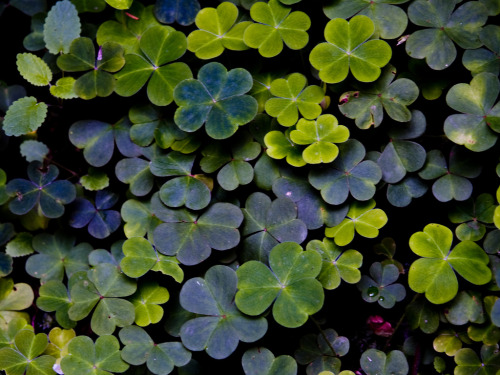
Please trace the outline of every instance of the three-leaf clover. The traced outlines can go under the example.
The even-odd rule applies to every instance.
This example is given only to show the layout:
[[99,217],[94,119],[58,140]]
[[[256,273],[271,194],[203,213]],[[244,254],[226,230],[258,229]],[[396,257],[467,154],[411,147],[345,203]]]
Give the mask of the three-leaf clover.
[[283,242],[292,241],[300,244],[304,241],[307,235],[307,227],[301,220],[297,219],[297,210],[296,206],[292,200],[286,197],[275,199],[273,202],[265,193],[255,192],[249,196],[245,203],[243,211],[245,219],[241,235],[246,236],[243,243],[243,256],[245,260],[252,259],[267,263],[268,259],[269,253],[276,245]]
[[180,294],[180,303],[185,310],[202,316],[189,320],[183,324],[180,330],[180,335],[183,343],[188,349],[196,351],[205,350],[212,358],[222,359],[227,357],[236,350],[239,341],[248,342],[253,342],[261,338],[267,330],[267,320],[263,317],[253,318],[244,315],[236,308],[234,298],[237,290],[240,286],[236,273],[230,268],[219,264],[210,268],[206,273],[204,278],[196,277],[189,280],[183,285]]
[[174,99],[178,107],[175,113],[174,119],[179,128],[188,132],[193,132],[205,125],[205,129],[210,138],[223,139],[230,137],[237,131],[238,127],[251,121],[257,113],[257,101],[249,95],[244,95],[252,88],[253,82],[251,74],[243,68],[236,68],[229,71],[220,63],[213,62],[205,65],[198,71],[198,79],[186,79],[176,86],[174,92]]
[[119,334],[121,342],[125,345],[121,352],[121,356],[124,361],[135,366],[146,363],[149,370],[156,375],[166,375],[172,372],[175,367],[180,367],[186,365],[191,359],[191,352],[186,349],[180,342],[171,342],[155,343],[145,330],[136,326],[127,326],[122,329]]
[[251,135],[246,132],[231,139],[228,150],[219,143],[212,143],[202,150],[203,157],[200,162],[200,166],[204,172],[211,173],[221,168],[217,175],[217,180],[223,189],[229,191],[235,190],[239,185],[246,185],[253,181],[254,177],[254,172],[253,168],[249,162],[257,157],[260,153],[262,148],[259,143],[253,141]]
[[448,165],[445,158],[440,150],[432,150],[427,153],[426,162],[418,175],[425,180],[437,179],[432,186],[433,195],[441,202],[446,202],[454,199],[458,201],[463,201],[467,199],[471,196],[473,188],[472,183],[467,179],[477,177],[481,172],[481,166],[474,162],[473,158],[469,156],[465,149],[454,146],[451,151]]
[[91,166],[98,167],[106,165],[110,160],[112,156],[116,145],[121,154],[128,157],[134,157],[141,154],[140,148],[132,142],[129,135],[130,127],[130,122],[125,118],[122,119],[113,124],[111,124],[96,120],[81,120],[72,124],[69,130],[69,139],[73,145],[84,150],[83,154],[85,159]]
[[115,88],[115,79],[111,73],[116,72],[122,68],[125,63],[123,55],[124,51],[122,46],[115,42],[107,42],[100,46],[97,55],[92,40],[86,37],[82,37],[74,39],[70,46],[69,53],[60,55],[57,60],[57,65],[61,70],[69,72],[82,72],[89,71],[77,79],[74,83],[74,91],[80,98],[87,99],[92,99],[97,96],[104,97],[110,96]]
[[163,309],[160,305],[165,303],[169,300],[170,295],[167,289],[158,285],[158,283],[152,282],[144,282],[139,287],[136,293],[129,298],[135,308],[135,323],[139,326],[143,327],[152,324],[158,323],[162,318],[164,313]]
[[170,256],[176,256],[181,263],[187,265],[198,264],[210,256],[212,249],[221,251],[233,248],[240,242],[240,234],[237,228],[242,224],[243,216],[240,208],[230,203],[216,203],[200,214],[195,214],[184,209],[169,209],[161,205],[156,205],[153,209],[157,217],[164,222],[156,227],[153,233],[155,247],[160,253]]
[[77,336],[70,341],[68,347],[68,354],[61,361],[61,368],[64,374],[69,375],[94,374],[105,375],[110,375],[113,373],[121,373],[125,371],[129,368],[128,364],[122,360],[119,341],[115,336],[109,335],[99,336],[94,343],[90,337],[86,336]]
[[326,237],[333,237],[336,244],[340,246],[344,246],[348,244],[354,239],[355,231],[363,237],[372,238],[377,238],[380,229],[387,223],[388,219],[384,211],[380,209],[375,209],[376,202],[373,199],[366,202],[362,202],[356,201],[352,203],[347,214],[347,216],[341,223],[334,227],[326,228],[325,233]]
[[52,367],[55,362],[55,358],[50,355],[43,355],[44,352],[48,345],[47,335],[43,333],[36,334],[28,329],[21,329],[16,335],[14,339],[13,347],[5,347],[0,350],[0,369],[5,370],[5,375],[38,374],[52,374]]
[[246,314],[254,316],[262,314],[274,302],[272,310],[273,316],[277,323],[289,328],[300,327],[306,322],[309,316],[317,312],[323,306],[324,294],[322,285],[316,278],[320,272],[322,261],[319,253],[309,250],[304,251],[300,245],[294,242],[285,242],[274,246],[269,255],[269,267],[262,263],[254,260],[246,262],[237,269],[238,283],[238,289],[235,300],[238,309]]
[[344,116],[354,119],[357,126],[362,129],[367,129],[371,127],[378,127],[382,122],[384,114],[384,110],[393,120],[400,122],[407,122],[411,120],[412,114],[407,107],[415,101],[419,94],[418,86],[411,80],[407,78],[399,78],[395,80],[396,74],[396,70],[392,65],[388,65],[384,70],[380,78],[374,83],[368,86],[364,86],[358,91],[344,93],[343,98],[340,102],[339,108]]
[[433,0],[418,0],[411,3],[408,9],[408,17],[415,25],[426,27],[426,29],[418,30],[411,34],[406,43],[406,50],[409,56],[419,59],[425,58],[427,63],[432,69],[441,70],[452,64],[456,57],[457,52],[454,42],[464,49],[474,49],[480,47],[479,32],[487,20],[488,16],[487,10],[480,2],[466,2],[454,11],[455,6],[460,2],[456,0],[447,1]]
[[71,182],[64,180],[56,180],[59,174],[59,169],[54,165],[50,165],[45,168],[39,160],[29,163],[27,171],[29,180],[19,178],[9,181],[6,187],[6,193],[15,198],[9,202],[9,208],[15,215],[23,215],[29,212],[37,205],[40,209],[42,214],[48,218],[57,218],[62,216],[65,210],[64,205],[72,202],[76,197],[76,191],[75,187]]
[[152,208],[154,196],[158,200],[154,201],[160,203],[156,194],[151,198],[151,201],[144,202],[132,199],[124,202],[121,208],[121,217],[125,223],[123,227],[126,238],[139,237],[143,237],[146,233],[150,236],[155,227],[162,222],[153,214]]
[[469,84],[461,83],[454,85],[448,92],[446,96],[446,103],[453,109],[462,113],[448,116],[444,125],[444,130],[447,137],[454,142],[476,152],[484,151],[494,146],[497,140],[497,133],[500,133],[500,102],[496,103],[497,98],[500,91],[500,81],[496,75],[489,73],[480,73],[475,76]]
[[375,24],[376,33],[383,39],[393,39],[398,37],[406,30],[408,19],[405,11],[399,7],[391,4],[399,5],[408,2],[408,0],[352,0],[348,1],[338,0],[331,0],[323,8],[324,13],[331,19],[338,18],[342,18],[346,19],[358,14],[368,16]]
[[299,112],[305,119],[315,119],[320,115],[322,110],[319,104],[324,98],[324,93],[321,87],[315,85],[307,86],[307,80],[305,76],[299,73],[292,73],[286,78],[280,78],[272,81],[270,88],[270,93],[274,96],[266,101],[265,106],[266,111],[271,117],[276,117],[279,123],[284,126],[293,126],[297,121]]
[[362,15],[356,15],[349,22],[342,18],[336,18],[328,22],[325,28],[324,34],[326,41],[315,46],[311,52],[309,59],[313,67],[319,70],[319,78],[328,83],[337,83],[343,81],[348,76],[349,70],[358,81],[365,82],[373,82],[380,76],[382,67],[388,63],[392,56],[392,50],[387,42],[376,39],[370,39],[375,31],[374,23],[369,17]]
[[91,327],[93,331],[99,335],[106,335],[111,334],[115,330],[116,326],[122,327],[133,324],[135,317],[135,309],[132,303],[119,297],[126,297],[135,293],[137,287],[136,282],[130,279],[121,272],[115,265],[108,263],[101,263],[88,271],[87,274],[75,281],[71,288],[70,292],[73,303],[68,312],[69,316],[72,320],[78,321],[88,316],[96,305],[96,308],[91,319]]
[[313,250],[319,253],[322,257],[322,268],[320,273],[318,279],[322,284],[325,289],[330,290],[337,288],[343,279],[346,283],[354,284],[361,280],[361,273],[358,269],[362,266],[363,256],[357,250],[351,249],[343,251],[331,240],[326,237],[323,241],[315,240],[310,241],[307,245],[306,250]]
[[333,328],[324,329],[322,333],[318,335],[312,334],[307,334],[300,339],[300,346],[295,352],[294,356],[299,364],[307,365],[307,373],[320,373],[323,371],[328,370],[335,373],[339,373],[341,364],[339,357],[343,356],[347,354],[350,346],[348,338],[343,336],[339,336]]
[[88,262],[89,253],[93,250],[91,245],[87,243],[81,243],[75,246],[75,238],[67,235],[61,232],[56,232],[54,235],[43,233],[36,235],[33,239],[32,244],[34,249],[39,253],[29,257],[26,263],[26,272],[32,276],[40,279],[42,283],[51,280],[62,281],[65,274],[69,278],[75,273],[79,271],[85,271],[89,269]]
[[216,8],[206,7],[196,14],[195,23],[199,29],[192,32],[188,35],[187,42],[187,47],[189,51],[194,52],[197,57],[201,59],[210,59],[218,56],[223,53],[224,49],[236,50],[239,51],[249,48],[243,41],[243,34],[248,26],[253,23],[249,21],[245,21],[236,23],[238,16],[238,8],[233,4],[229,2],[224,2]]
[[483,285],[491,281],[491,271],[487,266],[489,259],[485,251],[472,241],[464,241],[459,243],[450,251],[453,239],[453,234],[451,230],[441,224],[428,224],[422,232],[418,232],[412,235],[409,242],[411,250],[422,258],[412,263],[409,272],[408,280],[410,288],[419,293],[425,293],[427,299],[434,304],[440,304],[450,301],[458,293],[458,282],[455,271],[468,281],[476,285]]
[[126,275],[133,278],[137,278],[142,276],[150,270],[163,272],[163,274],[172,276],[177,282],[183,282],[184,274],[175,257],[166,256],[158,252],[150,242],[144,238],[140,237],[131,237],[123,243],[122,249],[124,256],[120,263],[120,267]]
[[387,309],[392,308],[396,302],[399,302],[405,298],[406,292],[403,285],[395,282],[399,277],[400,272],[396,265],[392,264],[382,264],[378,262],[374,262],[370,268],[370,277],[366,275],[362,276],[360,281],[357,285],[358,289],[362,292],[362,299],[371,303],[377,301],[379,305]]
[[108,237],[112,233],[117,230],[121,223],[121,219],[119,211],[109,209],[117,203],[119,196],[110,191],[101,190],[96,193],[95,202],[94,204],[83,198],[77,198],[73,204],[73,210],[69,219],[69,225],[74,228],[82,228],[88,225],[88,231],[93,237],[101,239]]
[[339,205],[346,201],[349,193],[358,201],[366,201],[372,198],[375,193],[375,185],[380,181],[382,174],[379,166],[374,162],[370,160],[363,160],[366,154],[364,146],[357,140],[351,139],[339,145],[340,153],[329,168],[312,170],[309,174],[309,181],[313,187],[321,191],[321,195],[326,202],[330,204]]
[[451,222],[460,224],[455,231],[457,238],[462,241],[466,240],[477,241],[481,240],[486,233],[486,228],[485,224],[493,224],[493,218],[496,207],[494,199],[490,194],[483,194],[479,195],[475,201],[470,199],[453,207],[448,216]]
[[286,158],[287,163],[295,167],[305,166],[307,164],[303,158],[302,153],[303,153],[303,149],[290,140],[290,133],[294,129],[290,128],[283,132],[275,130],[269,132],[265,135],[264,140],[266,147],[266,152],[268,156],[274,159],[281,159]]
[[255,23],[246,28],[243,38],[246,45],[252,48],[258,48],[260,54],[265,57],[269,58],[277,55],[283,50],[283,42],[291,49],[295,50],[302,49],[308,43],[309,37],[307,31],[311,25],[310,18],[303,12],[299,11],[291,12],[290,8],[281,4],[278,0],[269,0],[268,3],[257,2],[250,8],[250,15]]
[[295,129],[290,132],[290,137],[293,142],[300,145],[309,145],[302,151],[302,156],[305,162],[309,164],[329,163],[333,161],[338,157],[339,149],[335,143],[344,143],[349,137],[349,129],[343,125],[339,125],[336,117],[330,114],[320,116],[315,120],[310,121],[305,119],[300,119],[297,124]]
[[192,73],[188,65],[182,62],[173,62],[181,57],[186,52],[187,44],[185,34],[168,26],[154,26],[147,29],[142,35],[139,44],[142,54],[129,54],[125,56],[126,63],[122,70],[115,75],[117,81],[115,90],[117,94],[128,97],[136,93],[149,81],[147,88],[147,94],[150,102],[158,106],[164,106],[170,104],[173,100],[173,92],[178,83],[185,79],[192,78]]

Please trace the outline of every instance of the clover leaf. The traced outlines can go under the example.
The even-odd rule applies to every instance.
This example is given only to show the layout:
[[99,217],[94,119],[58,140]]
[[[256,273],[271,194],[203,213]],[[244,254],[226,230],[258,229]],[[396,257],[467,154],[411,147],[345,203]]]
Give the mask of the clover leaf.
[[129,136],[130,124],[125,117],[114,124],[111,124],[95,120],[81,120],[72,124],[69,130],[69,140],[77,147],[84,150],[83,154],[85,159],[91,166],[98,167],[106,165],[110,160],[113,154],[115,143],[121,153],[125,156],[132,157],[140,155],[140,148],[131,141]]
[[64,180],[55,181],[60,171],[55,165],[50,165],[44,169],[41,162],[35,161],[29,164],[27,172],[30,180],[22,179],[14,179],[9,182],[6,187],[6,192],[11,196],[17,197],[9,202],[9,208],[15,215],[23,215],[29,212],[36,206],[40,208],[42,214],[48,218],[57,218],[63,215],[64,211],[64,204],[68,204],[74,200],[76,196],[76,191],[74,186],[71,182]]
[[354,284],[361,280],[361,274],[359,270],[362,264],[363,256],[358,251],[351,249],[343,252],[332,240],[325,238],[323,241],[315,240],[310,241],[307,245],[306,250],[313,250],[317,252],[321,255],[323,261],[321,271],[318,277],[324,288],[328,290],[336,289],[340,284],[343,279],[346,283]]
[[81,243],[75,246],[75,238],[67,235],[61,232],[57,232],[53,235],[44,232],[33,237],[33,248],[39,253],[29,257],[26,263],[26,269],[27,273],[34,277],[41,279],[41,283],[50,280],[55,280],[62,281],[65,274],[69,278],[75,273],[79,271],[88,270],[88,257],[93,248],[87,243]]
[[466,2],[454,11],[455,6],[459,1],[452,1],[446,2],[418,0],[409,5],[408,16],[413,23],[427,28],[423,30],[418,30],[411,34],[406,43],[406,51],[411,57],[419,59],[425,58],[427,63],[432,69],[441,70],[452,64],[456,57],[457,52],[454,42],[464,49],[475,49],[482,45],[479,39],[480,28],[485,24],[488,17],[487,9],[479,2]]
[[307,236],[307,227],[301,220],[297,219],[297,210],[296,206],[292,200],[288,198],[279,198],[272,201],[265,193],[255,192],[248,197],[245,203],[245,208],[242,210],[245,218],[242,233],[245,238],[243,242],[243,254],[244,260],[254,259],[267,264],[270,251],[278,244],[284,242],[292,241],[301,244]]
[[98,51],[97,58],[92,40],[86,37],[82,37],[74,39],[70,46],[69,53],[60,55],[57,60],[57,65],[61,70],[69,72],[83,72],[91,70],[78,78],[74,83],[73,89],[76,95],[83,99],[92,99],[97,96],[104,97],[111,95],[115,87],[115,79],[111,73],[113,73],[121,69],[125,63],[123,47],[119,44],[115,42],[107,42],[100,46]]
[[307,334],[300,339],[300,347],[296,350],[294,355],[298,363],[302,365],[307,365],[306,374],[318,374],[322,371],[330,371],[334,373],[338,373],[340,369],[341,363],[338,357],[346,355],[349,350],[349,340],[343,336],[339,336],[335,330],[329,328],[324,330],[322,334],[317,335],[313,334]]
[[485,313],[482,304],[476,304],[477,299],[481,297],[479,293],[472,291],[467,291],[463,290],[457,294],[457,296],[449,303],[445,312],[445,316],[447,321],[455,325],[462,325],[471,322],[480,324],[485,322]]
[[411,202],[413,198],[418,198],[424,195],[428,191],[428,186],[422,181],[420,179],[413,176],[408,176],[398,183],[389,185],[387,191],[387,198],[389,202],[393,205],[397,207],[404,207],[408,206]]
[[180,342],[173,342],[155,343],[151,338],[146,331],[139,327],[135,326],[127,326],[122,329],[119,334],[121,342],[125,345],[121,352],[121,356],[124,361],[135,366],[146,363],[149,370],[156,375],[166,375],[172,372],[175,367],[180,367],[186,365],[191,359],[191,352],[184,348]]
[[268,156],[274,159],[282,159],[286,157],[287,163],[295,167],[305,166],[307,164],[302,156],[303,150],[298,145],[291,141],[290,134],[293,129],[289,128],[284,133],[280,131],[274,130],[269,132],[265,135],[264,140],[266,147],[266,152]]
[[265,106],[266,111],[271,117],[276,117],[279,123],[284,126],[293,126],[297,121],[299,112],[305,119],[315,119],[320,115],[322,110],[319,104],[324,98],[324,93],[320,86],[315,85],[307,86],[307,80],[305,76],[299,73],[292,73],[286,78],[280,78],[273,80],[270,86],[270,93],[274,96],[266,101]]
[[324,298],[323,288],[321,284],[316,278],[321,269],[321,256],[315,251],[303,251],[300,245],[294,242],[285,242],[274,246],[269,255],[269,267],[262,263],[254,260],[246,262],[237,269],[238,282],[238,289],[235,300],[238,309],[246,314],[254,316],[262,314],[274,302],[272,311],[274,319],[281,325],[290,328],[300,327],[305,323],[310,315],[316,313],[322,307]]
[[76,322],[69,318],[68,311],[72,304],[68,291],[65,285],[60,280],[49,280],[39,287],[39,296],[36,301],[36,304],[42,311],[51,312],[55,311],[56,321],[64,328],[68,329],[76,327]]
[[440,320],[440,315],[436,308],[436,306],[430,303],[424,298],[419,298],[407,305],[406,310],[407,315],[409,324],[412,330],[419,328],[423,332],[428,334],[436,332],[439,326]]
[[453,239],[453,235],[450,229],[440,224],[428,224],[422,232],[417,232],[410,237],[410,247],[413,252],[422,257],[414,262],[410,267],[408,280],[410,288],[419,293],[425,293],[427,299],[434,304],[440,304],[450,301],[458,292],[458,281],[454,271],[458,273],[468,281],[476,285],[483,285],[491,281],[491,272],[487,265],[489,261],[487,254],[478,245],[471,241],[464,241],[459,243],[450,251]]
[[469,70],[470,70],[473,76],[483,72],[488,72],[498,76],[500,69],[500,62],[498,58],[500,54],[500,45],[498,41],[500,37],[500,26],[494,25],[486,25],[480,30],[479,39],[486,48],[482,48],[471,50],[465,50],[462,60],[462,64]]
[[377,301],[379,305],[387,309],[392,308],[396,302],[402,301],[407,294],[403,285],[395,282],[398,278],[400,273],[399,269],[393,264],[383,264],[376,262],[370,266],[370,277],[365,275],[362,276],[360,281],[357,285],[358,289],[362,292],[362,299],[370,303]]
[[32,288],[26,283],[15,283],[9,278],[0,278],[0,328],[5,329],[11,320],[17,318],[23,318],[29,320],[29,315],[25,312],[21,312],[33,304],[34,296]]
[[253,22],[247,21],[236,23],[238,16],[238,8],[233,4],[229,2],[224,2],[216,8],[206,7],[197,13],[195,21],[196,25],[199,29],[190,33],[187,39],[188,49],[201,59],[210,59],[218,56],[223,53],[224,49],[236,50],[239,51],[249,48],[243,41],[243,34],[247,27]]
[[180,294],[180,303],[184,309],[202,316],[189,320],[181,326],[180,334],[183,344],[189,349],[195,351],[205,350],[210,357],[217,359],[222,359],[227,357],[236,350],[239,341],[248,342],[253,342],[261,338],[267,330],[267,320],[263,317],[253,318],[243,315],[235,306],[234,297],[237,290],[237,283],[239,289],[239,281],[235,272],[227,266],[217,265],[210,268],[206,273],[204,278],[196,277],[189,280],[183,285]]
[[393,39],[398,37],[403,33],[406,28],[408,21],[406,14],[400,7],[390,4],[402,4],[408,2],[408,0],[352,0],[347,2],[340,0],[333,0],[328,2],[323,8],[325,15],[331,19],[338,18],[342,18],[346,19],[358,14],[367,16],[375,23],[375,31],[382,39]]
[[140,237],[131,237],[123,243],[123,252],[125,256],[120,263],[120,267],[126,275],[133,278],[137,278],[142,276],[150,270],[159,271],[166,275],[172,276],[177,282],[182,282],[184,274],[175,257],[166,256],[158,252],[150,242],[144,238]]
[[257,100],[246,94],[251,88],[253,83],[250,73],[242,68],[236,68],[229,71],[220,63],[213,62],[205,65],[198,71],[198,79],[186,79],[176,86],[174,92],[174,100],[179,107],[175,113],[174,119],[179,128],[188,132],[193,132],[199,129],[204,124],[208,136],[215,139],[224,139],[230,137],[237,131],[238,127],[251,121],[257,113]]
[[146,7],[137,1],[126,11],[135,17],[128,17],[125,12],[117,13],[118,17],[118,21],[112,20],[108,20],[101,24],[97,30],[96,39],[98,45],[102,45],[107,42],[115,42],[120,44],[124,49],[125,54],[140,53],[139,43],[143,34],[148,28],[161,25],[154,14],[154,5],[150,5]]
[[309,181],[313,187],[321,191],[321,196],[327,203],[337,205],[341,204],[346,201],[349,193],[358,201],[366,201],[372,198],[375,193],[375,186],[380,180],[382,176],[381,170],[377,164],[370,160],[363,160],[366,154],[364,146],[358,140],[352,139],[343,143],[338,146],[340,154],[332,164],[330,168],[312,170],[309,174]]
[[[377,159],[377,163],[380,167],[382,171],[382,179],[386,182],[392,184],[399,182],[404,178],[407,172],[413,172],[417,171],[424,165],[426,158],[426,153],[424,148],[419,144],[408,139],[414,138],[410,127],[425,129],[425,118],[421,112],[414,111],[407,130],[408,134],[399,134],[396,132],[389,133],[391,140],[385,147],[379,158]],[[421,131],[416,134],[420,135]]]
[[245,375],[269,375],[273,374],[292,375],[297,374],[297,364],[293,358],[287,355],[283,355],[275,357],[271,351],[266,348],[257,348],[248,349],[242,356],[242,365]]
[[475,373],[488,375],[497,373],[500,368],[500,356],[495,345],[482,345],[480,352],[480,358],[472,348],[465,348],[461,349],[455,354],[454,359],[457,366],[454,371],[460,374],[470,374]]
[[352,203],[347,214],[347,216],[341,223],[334,227],[326,228],[325,233],[326,237],[333,237],[335,242],[339,246],[344,246],[348,244],[354,239],[355,231],[363,237],[372,238],[377,238],[380,229],[387,223],[388,219],[384,211],[380,209],[374,209],[376,204],[373,199],[366,202],[362,202],[356,201]]
[[183,26],[187,26],[191,24],[195,21],[196,16],[200,10],[200,5],[198,0],[157,0],[155,7],[155,15],[158,20],[163,23],[168,24],[175,22]]
[[11,347],[14,342],[14,339],[17,333],[22,330],[30,330],[34,331],[34,328],[23,318],[12,318],[7,325],[0,330],[0,349],[6,347]]
[[362,353],[360,360],[360,364],[364,372],[368,375],[376,375],[374,374],[387,375],[391,374],[396,375],[404,375],[408,374],[409,366],[406,358],[402,351],[396,350],[391,351],[387,355],[382,351],[375,349],[369,349]]
[[41,374],[46,375],[53,374],[52,367],[56,359],[49,355],[42,355],[48,344],[47,334],[41,333],[35,335],[31,330],[25,329],[21,329],[16,335],[14,339],[14,347],[5,347],[0,350],[0,369],[5,370],[5,375],[34,374]]
[[344,116],[354,119],[357,126],[362,129],[367,129],[371,127],[378,127],[382,122],[384,115],[384,110],[394,120],[400,122],[407,122],[411,120],[412,114],[407,106],[411,104],[417,99],[419,92],[417,85],[411,80],[407,78],[399,78],[394,81],[396,74],[396,70],[392,65],[388,65],[383,71],[382,76],[374,83],[368,86],[363,86],[361,90],[344,94],[345,99],[340,101],[339,108]]
[[306,163],[310,164],[329,163],[335,160],[338,155],[339,150],[335,143],[341,143],[346,141],[349,137],[349,131],[347,127],[338,124],[337,118],[330,114],[320,116],[315,120],[311,121],[304,119],[300,119],[297,124],[295,130],[290,131],[290,138],[294,143],[302,145],[308,145],[301,154]]
[[117,230],[121,223],[120,213],[118,211],[109,209],[118,201],[118,196],[110,191],[101,190],[96,193],[95,204],[83,198],[78,198],[73,204],[73,210],[69,219],[69,225],[74,228],[82,228],[88,225],[88,231],[93,237],[101,239],[108,237],[112,233]]
[[319,78],[328,83],[337,83],[345,80],[350,70],[352,74],[359,82],[373,82],[381,75],[381,69],[390,61],[392,54],[391,46],[384,41],[371,38],[375,30],[374,22],[368,17],[363,15],[356,15],[349,22],[342,18],[336,18],[328,22],[325,28],[324,34],[326,41],[315,46],[312,50],[309,57],[312,66],[319,70]]
[[184,209],[175,210],[164,207],[154,207],[153,209],[157,217],[164,222],[156,227],[153,234],[156,249],[161,253],[170,256],[176,256],[181,263],[187,265],[192,265],[200,263],[209,257],[212,249],[223,251],[235,247],[240,241],[240,234],[237,228],[242,224],[243,214],[239,208],[229,203],[215,203],[198,216]]
[[472,184],[468,179],[477,177],[481,172],[481,166],[474,162],[474,159],[463,149],[456,146],[451,149],[448,166],[441,150],[432,150],[427,153],[426,161],[423,168],[419,173],[420,177],[426,180],[437,179],[432,186],[433,195],[441,202],[446,202],[454,199],[458,201],[464,201],[470,197],[473,189]]
[[500,90],[500,82],[497,76],[490,73],[480,73],[473,78],[470,84],[460,83],[453,86],[448,92],[446,99],[448,105],[453,109],[462,113],[448,116],[444,125],[444,130],[447,137],[454,142],[476,152],[484,151],[494,146],[497,140],[497,135],[494,133],[500,133],[500,102],[495,104]]
[[183,206],[195,210],[199,210],[207,207],[211,199],[211,190],[200,176],[196,176],[191,173],[194,163],[195,155],[186,155],[177,151],[173,151],[168,154],[159,156],[153,159],[150,165],[151,172],[155,175],[161,177],[181,176],[170,179],[160,187],[159,196],[162,202],[169,207],[179,207]]
[[23,97],[16,100],[8,107],[3,121],[2,128],[7,136],[20,136],[37,130],[42,124],[46,117],[48,108],[46,104],[42,102],[38,102],[36,98],[31,96],[32,97]]
[[176,142],[186,139],[188,134],[180,130],[174,122],[164,118],[159,111],[150,105],[144,106],[134,106],[129,111],[129,118],[132,123],[130,131],[130,137],[133,142],[140,146],[147,147],[155,140],[157,146],[166,149],[176,144]]
[[61,368],[64,374],[69,375],[90,374],[109,375],[113,373],[122,373],[128,369],[129,365],[123,361],[121,357],[120,346],[118,339],[114,336],[110,335],[104,335],[97,338],[95,344],[89,336],[77,336],[69,342],[68,349],[68,354],[61,361]]
[[257,157],[260,153],[262,148],[259,143],[253,141],[251,136],[247,131],[231,138],[231,143],[227,145],[229,150],[217,143],[212,143],[202,150],[203,157],[200,162],[200,166],[204,172],[211,173],[221,168],[217,175],[217,180],[223,189],[229,191],[235,190],[239,185],[246,185],[253,181],[254,177],[254,172],[253,168],[249,162]]
[[56,55],[60,53],[68,53],[72,41],[80,36],[81,29],[81,25],[77,9],[71,1],[67,0],[63,0],[55,3],[47,14],[44,22],[43,31],[43,39],[46,47],[50,53]]
[[453,207],[448,216],[451,222],[460,224],[455,231],[457,238],[462,241],[466,240],[477,241],[481,240],[486,233],[486,228],[485,224],[489,224],[493,223],[493,217],[496,207],[494,199],[490,194],[480,194],[475,201],[470,199]]
[[173,91],[179,82],[185,79],[192,78],[191,70],[185,63],[179,62],[172,63],[185,53],[187,46],[186,36],[182,33],[168,26],[152,26],[145,31],[141,37],[139,45],[142,54],[129,54],[125,56],[126,63],[122,70],[116,74],[117,81],[115,90],[117,94],[127,97],[135,94],[149,81],[147,89],[148,98],[154,105],[163,106],[170,104],[173,100]]
[[246,28],[243,38],[246,45],[252,48],[258,48],[260,54],[264,57],[270,58],[279,54],[283,48],[283,41],[290,49],[297,50],[302,49],[308,43],[309,37],[306,31],[310,28],[311,22],[306,13],[299,11],[291,12],[290,8],[281,4],[278,0],[269,0],[268,4],[258,2],[253,5],[250,10],[250,15],[255,23]]
[[296,174],[291,171],[284,169],[279,170],[280,175],[273,182],[271,188],[278,198],[287,198],[292,200],[297,206],[297,218],[305,223],[308,230],[318,229],[325,224],[328,226],[334,226],[340,223],[346,216],[348,209],[348,205],[333,206],[326,203],[321,197],[316,190],[309,185],[302,175]]
[[129,298],[135,308],[135,323],[139,326],[143,327],[152,324],[158,323],[163,318],[163,309],[160,305],[166,303],[169,299],[170,295],[167,289],[158,285],[158,283],[152,282],[147,282],[140,285],[136,293]]
[[135,293],[137,287],[135,282],[125,276],[115,265],[108,263],[101,263],[88,271],[86,275],[77,280],[72,286],[70,290],[71,298],[73,304],[68,311],[70,319],[78,321],[88,316],[96,305],[96,308],[92,316],[91,323],[92,330],[99,335],[106,335],[111,334],[115,330],[116,326],[122,327],[133,324],[135,317],[135,309],[132,303],[119,297],[126,297]]
[[123,228],[126,238],[145,236],[146,232],[150,237],[156,226],[162,222],[153,214],[152,205],[153,197],[150,201],[142,202],[134,199],[128,200],[124,202],[121,208],[121,214],[122,218],[125,222]]

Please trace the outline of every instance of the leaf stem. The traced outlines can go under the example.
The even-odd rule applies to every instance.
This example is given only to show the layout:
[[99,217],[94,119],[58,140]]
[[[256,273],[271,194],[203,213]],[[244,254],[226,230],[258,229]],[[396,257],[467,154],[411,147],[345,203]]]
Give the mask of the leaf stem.
[[[394,328],[394,331],[392,335],[388,337],[388,338],[384,346],[384,351],[386,351],[390,344],[392,337],[394,337],[395,334],[401,325],[403,321],[406,316],[406,310],[405,310]],[[420,294],[415,294],[414,296],[408,305],[409,305],[412,303],[418,298]]]
[[333,347],[329,341],[325,333],[316,319],[312,316],[310,316],[311,321],[314,323],[320,332],[320,333],[327,344],[332,352],[333,356],[336,357],[337,357],[337,355]]

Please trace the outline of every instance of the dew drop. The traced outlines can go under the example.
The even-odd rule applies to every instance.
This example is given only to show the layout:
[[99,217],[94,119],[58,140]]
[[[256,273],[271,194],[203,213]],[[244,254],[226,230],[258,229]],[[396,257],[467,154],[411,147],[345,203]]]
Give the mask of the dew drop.
[[379,301],[383,301],[386,299],[382,296],[380,296],[379,299]]
[[374,286],[372,286],[368,288],[367,293],[369,297],[374,297],[379,294],[379,289],[376,287]]

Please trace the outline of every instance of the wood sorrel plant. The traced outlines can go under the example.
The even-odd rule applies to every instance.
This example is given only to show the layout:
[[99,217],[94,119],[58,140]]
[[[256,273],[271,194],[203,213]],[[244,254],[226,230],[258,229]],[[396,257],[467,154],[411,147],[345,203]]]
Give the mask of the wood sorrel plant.
[[500,191],[499,186],[500,80],[500,3],[496,0],[332,0],[318,1],[284,0],[155,0],[13,0],[0,6],[0,30],[6,41],[0,87],[0,368],[6,375],[41,374],[209,374],[221,371],[251,375],[338,374],[500,374],[500,300]]

